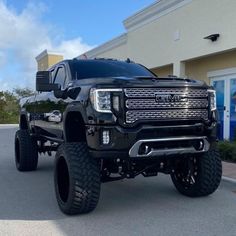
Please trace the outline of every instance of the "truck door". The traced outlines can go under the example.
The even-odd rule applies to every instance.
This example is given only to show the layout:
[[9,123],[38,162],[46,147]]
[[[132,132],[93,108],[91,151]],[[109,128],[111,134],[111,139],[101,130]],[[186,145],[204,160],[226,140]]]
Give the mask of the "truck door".
[[[36,128],[40,130],[40,134],[46,136],[57,139],[61,139],[62,138],[63,130],[63,124],[62,119],[63,113],[65,109],[66,104],[65,100],[64,100],[60,98],[56,98],[53,91],[51,92],[43,92],[36,96],[36,112],[40,118],[40,119],[35,122],[35,124]],[[52,77],[53,83],[56,83],[61,85],[61,89],[63,90],[65,88],[67,79],[66,68],[64,64],[59,64],[52,72]]]

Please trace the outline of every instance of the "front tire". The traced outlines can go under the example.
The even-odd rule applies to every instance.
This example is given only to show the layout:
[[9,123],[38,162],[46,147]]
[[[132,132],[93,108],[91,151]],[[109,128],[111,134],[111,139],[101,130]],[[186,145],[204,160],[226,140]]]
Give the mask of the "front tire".
[[56,196],[58,204],[62,212],[69,215],[72,215],[90,212],[95,209],[98,203],[100,192],[100,173],[99,166],[97,160],[93,159],[89,154],[86,143],[63,143],[58,149],[55,160],[54,180]]
[[37,169],[38,161],[38,155],[37,144],[36,140],[32,137],[31,138],[30,134],[28,130],[18,130],[15,135],[15,160],[16,168],[20,171],[32,171]]
[[171,175],[172,180],[177,190],[182,194],[191,197],[197,197],[206,196],[213,193],[218,187],[220,183],[222,174],[222,165],[220,155],[216,147],[212,147],[209,151],[199,156],[188,157],[182,159],[178,159],[175,164],[174,171]]

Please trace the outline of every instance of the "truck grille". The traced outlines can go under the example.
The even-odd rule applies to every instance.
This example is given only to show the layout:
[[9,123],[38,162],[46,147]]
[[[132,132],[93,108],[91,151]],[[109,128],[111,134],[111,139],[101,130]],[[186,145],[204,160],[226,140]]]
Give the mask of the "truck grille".
[[208,93],[206,89],[175,88],[128,88],[124,90],[125,92],[126,123],[134,123],[140,120],[144,121],[147,120],[154,120],[158,121],[171,120],[208,120]]

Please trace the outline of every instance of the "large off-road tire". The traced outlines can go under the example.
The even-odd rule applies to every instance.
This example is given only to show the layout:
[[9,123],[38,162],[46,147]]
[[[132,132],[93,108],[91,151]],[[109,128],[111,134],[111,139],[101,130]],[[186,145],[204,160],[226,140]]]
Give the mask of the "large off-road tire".
[[63,213],[70,215],[72,215],[90,212],[95,209],[98,203],[100,194],[100,184],[101,186],[99,165],[97,161],[90,156],[87,147],[86,143],[63,143],[58,149],[55,160],[54,179],[55,189],[57,201],[60,208]]
[[34,138],[30,136],[30,134],[28,130],[18,130],[15,135],[15,160],[16,168],[20,171],[32,171],[37,169],[38,161],[38,157],[37,142]]
[[222,174],[222,165],[220,155],[218,150],[216,147],[212,147],[209,151],[201,155],[193,157],[189,157],[177,160],[175,164],[174,171],[171,175],[172,180],[177,190],[182,194],[191,197],[197,197],[206,196],[213,193],[218,187],[220,183]]

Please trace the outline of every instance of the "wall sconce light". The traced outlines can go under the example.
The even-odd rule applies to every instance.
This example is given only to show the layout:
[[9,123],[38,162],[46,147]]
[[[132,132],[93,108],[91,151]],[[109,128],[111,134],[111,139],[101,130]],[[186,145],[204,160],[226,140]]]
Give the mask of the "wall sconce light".
[[217,40],[220,36],[220,34],[212,34],[203,38],[206,39],[213,41],[211,42],[217,41]]

